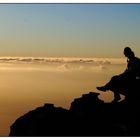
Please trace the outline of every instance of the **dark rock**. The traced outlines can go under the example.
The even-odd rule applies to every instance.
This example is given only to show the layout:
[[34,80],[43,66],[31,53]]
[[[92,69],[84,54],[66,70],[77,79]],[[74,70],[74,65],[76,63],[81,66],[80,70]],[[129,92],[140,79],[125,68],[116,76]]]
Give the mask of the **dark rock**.
[[125,100],[115,103],[105,103],[98,98],[99,93],[91,92],[87,94],[83,94],[81,98],[74,99],[69,110],[60,107],[56,107],[52,104],[45,104],[45,105],[27,113],[19,118],[12,124],[9,136],[140,136],[140,128],[139,130],[140,122],[140,112],[139,108],[140,104],[139,102],[140,96],[140,92],[139,87],[140,83],[137,82],[138,85],[132,88],[128,87],[127,94]]

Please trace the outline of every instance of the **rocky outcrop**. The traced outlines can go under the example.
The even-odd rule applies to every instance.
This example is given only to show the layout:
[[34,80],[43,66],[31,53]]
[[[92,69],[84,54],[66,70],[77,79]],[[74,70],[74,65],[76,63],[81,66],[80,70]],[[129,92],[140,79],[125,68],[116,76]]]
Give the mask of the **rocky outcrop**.
[[[91,92],[87,94],[83,94],[80,98],[74,99],[69,110],[64,109],[59,107],[56,107],[52,104],[45,104],[45,105],[27,113],[19,118],[12,124],[9,136],[140,136],[140,128],[139,130],[140,122],[140,115],[139,105],[140,107],[139,99],[140,95],[138,88],[132,89],[134,90],[128,89],[128,94],[126,99],[120,102],[114,103],[105,103],[98,98],[99,93]],[[136,92],[139,94],[131,94]]]

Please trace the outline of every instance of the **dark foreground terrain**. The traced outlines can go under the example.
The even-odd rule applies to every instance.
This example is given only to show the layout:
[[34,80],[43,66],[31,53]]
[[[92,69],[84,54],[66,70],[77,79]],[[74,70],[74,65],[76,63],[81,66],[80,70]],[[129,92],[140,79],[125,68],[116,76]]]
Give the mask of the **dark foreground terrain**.
[[44,106],[36,108],[36,109],[27,113],[19,118],[14,122],[10,128],[10,132],[9,136],[140,136],[140,89],[139,84],[140,86],[139,80],[126,90],[126,97],[123,101],[115,103],[105,103],[98,98],[99,93],[90,92],[90,93],[82,95],[80,98],[74,99],[69,110],[60,107],[56,107],[52,104],[45,104]]

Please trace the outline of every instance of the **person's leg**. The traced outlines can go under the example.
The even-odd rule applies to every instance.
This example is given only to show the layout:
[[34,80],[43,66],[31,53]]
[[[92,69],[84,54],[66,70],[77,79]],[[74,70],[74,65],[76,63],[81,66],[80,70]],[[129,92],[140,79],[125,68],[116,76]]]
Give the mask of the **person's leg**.
[[114,98],[113,102],[118,102],[121,98],[119,92],[120,91],[113,91],[114,93]]
[[101,91],[105,91],[109,90],[116,89],[117,84],[118,86],[119,80],[119,76],[113,76],[111,79],[105,86],[97,87],[97,89]]
[[113,76],[109,82],[104,86],[101,87],[97,87],[98,90],[104,91],[111,90],[114,94],[114,98],[113,102],[116,102],[120,100],[121,99],[120,94],[122,81],[122,77],[119,75],[115,76]]

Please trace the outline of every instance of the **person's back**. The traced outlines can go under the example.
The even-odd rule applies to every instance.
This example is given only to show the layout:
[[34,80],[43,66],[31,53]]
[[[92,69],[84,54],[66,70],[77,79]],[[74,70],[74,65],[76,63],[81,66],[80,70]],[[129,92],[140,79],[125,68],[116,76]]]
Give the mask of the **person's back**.
[[136,57],[135,58],[137,70],[136,68],[136,77],[139,77],[140,80],[140,59]]
[[135,75],[136,76],[140,76],[140,59],[137,57],[135,57],[130,59],[129,58],[127,68],[125,72],[126,73],[131,73]]

